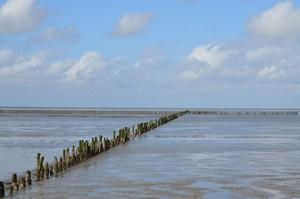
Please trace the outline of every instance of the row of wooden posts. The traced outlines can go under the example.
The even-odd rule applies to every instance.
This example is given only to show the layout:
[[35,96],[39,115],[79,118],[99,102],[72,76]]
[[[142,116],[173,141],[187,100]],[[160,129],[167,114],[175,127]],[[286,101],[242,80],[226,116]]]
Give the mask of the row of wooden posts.
[[[132,126],[132,128],[126,127],[119,129],[118,134],[115,130],[111,139],[102,136],[94,137],[90,140],[80,140],[78,146],[76,147],[73,145],[71,149],[68,148],[64,149],[62,155],[58,157],[55,155],[54,160],[51,164],[39,153],[37,155],[36,162],[35,177],[36,177],[35,181],[40,182],[53,176],[57,177],[64,171],[92,157],[108,150],[112,148],[121,144],[124,144],[130,140],[164,124],[169,122],[187,113],[189,111],[183,111],[181,112],[173,113],[169,115],[163,116],[158,119],[149,121],[137,124],[137,127]],[[16,173],[12,174],[11,182],[5,184],[0,181],[0,198],[5,197],[5,190],[8,190],[10,194],[21,189],[24,189],[28,186],[32,185],[32,173],[29,169],[25,175],[18,177]]]

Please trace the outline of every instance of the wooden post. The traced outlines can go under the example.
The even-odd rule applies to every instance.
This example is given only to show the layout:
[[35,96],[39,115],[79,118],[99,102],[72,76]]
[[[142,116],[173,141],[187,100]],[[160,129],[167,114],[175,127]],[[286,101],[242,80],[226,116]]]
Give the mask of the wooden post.
[[132,127],[132,138],[134,141],[135,133],[134,124]]
[[60,155],[59,161],[59,165],[58,168],[59,172],[63,171],[63,159]]
[[70,166],[70,153],[69,148],[67,148],[66,153],[66,168],[69,168]]
[[36,175],[38,178],[39,172],[40,168],[39,170],[40,163],[40,159],[41,153],[37,153],[36,166]]
[[49,175],[52,176],[54,175],[54,169],[53,165],[50,165],[49,168]]
[[32,185],[31,171],[30,170],[27,170],[26,174],[27,172],[26,179],[27,185]]
[[91,147],[90,156],[92,156],[94,155],[94,145],[95,141],[94,138],[92,138],[90,146],[91,146],[90,149]]
[[1,180],[0,183],[0,198],[4,198],[5,194],[5,189],[4,184]]
[[25,177],[20,177],[19,180],[20,184],[20,188],[25,188],[26,186],[26,182]]
[[56,177],[58,174],[58,160],[56,156],[54,158],[54,173]]
[[41,168],[40,177],[42,181],[44,180],[45,168],[43,165]]
[[42,155],[39,161],[39,167],[37,177],[37,181],[38,181],[42,180],[44,176],[43,177],[44,172],[43,174],[44,168],[43,166],[44,158]]
[[63,149],[63,153],[62,166],[62,170],[66,170],[66,151],[67,150]]
[[45,175],[46,179],[49,179],[49,166],[48,162],[46,162],[45,167]]
[[75,147],[73,144],[72,149],[72,166],[76,164],[76,154]]
[[82,162],[83,160],[83,141],[80,141],[80,143],[78,149],[79,162]]
[[114,131],[113,134],[113,144],[115,147],[116,143],[116,131]]
[[14,190],[18,190],[19,188],[18,182],[17,175],[15,172],[12,176],[11,184]]
[[105,140],[105,138],[103,138],[102,143],[102,150],[103,152],[106,151]]

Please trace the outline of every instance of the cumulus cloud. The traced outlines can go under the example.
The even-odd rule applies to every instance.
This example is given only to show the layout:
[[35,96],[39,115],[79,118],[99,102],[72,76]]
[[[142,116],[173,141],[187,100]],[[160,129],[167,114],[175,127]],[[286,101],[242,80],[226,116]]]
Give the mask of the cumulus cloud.
[[274,65],[269,67],[267,66],[265,67],[259,71],[258,72],[257,76],[260,78],[266,79],[270,79],[270,80],[282,78],[286,76],[286,72],[285,71],[278,68],[278,67]]
[[0,34],[8,34],[21,33],[33,30],[34,28],[42,22],[45,17],[45,13],[37,4],[36,6],[35,0],[6,0],[2,6],[1,4],[0,11]]
[[[17,53],[11,50],[0,50],[0,62],[1,60],[1,55],[9,56],[12,54],[13,56],[5,61],[8,64],[0,64],[0,80],[13,80],[24,81],[30,76],[34,77],[41,80],[51,79],[53,81],[64,84],[65,83],[76,83],[81,84],[91,80],[91,79],[101,77],[103,71],[109,64],[116,63],[114,59],[108,59],[106,58],[98,52],[92,51],[88,51],[82,54],[79,58],[71,59],[65,59],[53,61],[53,57],[49,53],[45,52],[39,52],[25,57],[21,56]],[[5,57],[3,56],[3,61]]]
[[248,25],[248,29],[251,34],[269,39],[286,39],[292,37],[300,37],[300,8],[295,8],[292,1],[284,1],[277,4],[270,9],[255,17],[251,19]]
[[[297,52],[299,51],[299,47],[283,48],[271,45],[272,46],[248,46],[244,48],[239,48],[230,44],[221,44],[223,49],[214,50],[210,53],[202,46],[195,48],[198,51],[196,59],[194,49],[191,54],[187,56],[186,60],[183,64],[183,69],[179,74],[180,79],[187,81],[198,80],[212,81],[239,82],[239,81],[251,83],[255,82],[257,79],[261,83],[266,79],[268,82],[281,80],[286,81],[299,81],[294,78],[290,78],[296,74],[300,75],[300,59],[297,58]],[[214,45],[219,46],[219,43]],[[192,55],[192,61],[190,60]],[[209,44],[205,46],[211,45]]]
[[239,59],[240,53],[241,55],[241,50],[236,47],[230,46],[225,45],[225,43],[215,42],[214,42],[194,48],[190,54],[186,58],[183,64],[185,69],[178,76],[183,80],[187,80],[187,81],[199,79],[207,79],[212,78],[210,79],[216,80],[220,78],[224,78],[226,76],[231,77],[239,71],[236,69],[238,60],[234,63],[232,63],[232,60]]
[[[198,80],[212,81],[213,82],[219,81],[236,83],[241,81],[249,84],[266,82],[269,84],[272,82],[277,83],[281,81],[282,85],[289,84],[299,84],[298,76],[300,75],[300,60],[298,54],[300,47],[297,43],[300,42],[300,9],[296,8],[291,1],[285,1],[277,4],[270,9],[251,19],[246,29],[249,31],[248,37],[241,41],[237,42],[226,42],[228,43],[217,42],[209,43],[205,45],[201,45],[193,49],[191,53],[186,56],[186,60],[183,64],[183,69],[179,74],[180,79],[185,81]],[[281,42],[287,38],[292,38],[294,42]],[[253,42],[254,39],[259,39],[260,42]]]
[[210,43],[206,45],[202,45],[193,49],[192,53],[188,56],[188,60],[193,61],[193,60],[200,61],[204,62],[211,66],[217,66],[219,65],[235,53],[235,51],[231,49],[227,49],[226,51],[223,50],[224,46],[222,43],[218,43],[214,42],[215,43]]
[[23,58],[24,57],[20,57],[15,60],[14,61],[11,65],[7,65],[0,67],[0,77],[5,78],[13,78],[21,75],[25,75],[25,74],[35,70],[37,70],[38,67],[42,65],[42,64],[46,58],[44,53],[38,53],[32,56]]
[[97,52],[93,51],[90,51],[86,52],[76,61],[74,63],[66,72],[66,80],[69,81],[83,81],[92,77],[98,72],[102,70],[107,66],[108,62],[102,55]]
[[[289,42],[282,44],[278,38],[267,42],[252,42],[253,33],[254,29],[249,29],[249,23],[247,27],[250,32],[244,40],[229,42],[210,42],[196,46],[187,54],[183,60],[173,59],[171,64],[166,57],[158,48],[149,48],[139,56],[137,60],[131,63],[118,59],[113,59],[107,58],[98,52],[92,51],[88,51],[76,58],[51,61],[50,64],[42,61],[38,62],[34,55],[32,59],[15,57],[14,53],[9,50],[4,50],[0,51],[0,63],[7,63],[1,65],[1,76],[17,74],[25,71],[37,69],[39,65],[49,66],[43,72],[51,77],[70,83],[78,82],[79,83],[91,81],[98,79],[106,79],[111,82],[116,82],[125,86],[136,84],[136,82],[141,82],[145,84],[152,82],[161,82],[167,79],[175,79],[176,83],[180,81],[189,82],[193,82],[197,81],[219,83],[231,83],[236,84],[241,82],[247,84],[266,83],[298,84],[300,81],[298,77],[300,74],[300,59],[298,54],[300,47],[297,42],[300,42],[300,38],[294,37],[294,43]],[[259,26],[260,22],[269,19],[271,25],[274,17],[265,17],[265,13],[277,11],[279,8],[297,13],[297,8],[290,2],[281,2],[274,6],[273,8],[250,20],[253,27],[255,24]],[[130,17],[126,15],[121,18],[119,31],[124,33],[118,35],[126,36],[137,33],[133,29],[138,30],[137,25],[132,25],[126,26],[127,23],[140,24],[137,19],[130,20],[125,18]],[[50,41],[58,39],[64,39],[68,33],[73,33],[73,29],[60,29],[50,28],[44,32],[43,38]],[[265,34],[255,34],[256,39],[258,36],[262,41],[270,39],[265,36],[274,38],[273,35],[269,36]],[[291,31],[280,32],[281,37],[290,37]],[[141,21],[151,20],[150,14],[147,18]],[[283,18],[285,18],[286,12],[278,12],[283,14]],[[133,14],[135,19],[139,15],[144,14]],[[292,15],[299,18],[296,14]]]
[[145,29],[146,26],[150,21],[152,17],[152,15],[148,13],[128,13],[130,14],[126,14],[121,17],[116,24],[113,31],[113,35],[118,36],[131,36],[136,34],[140,32]]
[[251,49],[246,53],[246,57],[248,61],[261,61],[267,59],[276,58],[280,58],[282,54],[284,54],[286,50],[287,49],[283,49],[277,46],[261,46],[263,47],[254,48],[256,49]]
[[66,60],[57,61],[53,63],[50,64],[48,69],[47,70],[47,74],[52,75],[60,75],[64,72],[70,67],[74,64],[74,61],[70,59],[66,59]]

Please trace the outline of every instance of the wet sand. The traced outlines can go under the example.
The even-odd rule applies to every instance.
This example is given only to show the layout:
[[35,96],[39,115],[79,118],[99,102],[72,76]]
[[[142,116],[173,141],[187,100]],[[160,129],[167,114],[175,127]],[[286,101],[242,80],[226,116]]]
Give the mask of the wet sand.
[[63,177],[52,179],[18,194],[15,198],[300,198],[300,121],[298,117],[293,118],[277,117],[260,118],[250,117],[214,117],[192,116],[188,115],[148,133],[142,137],[89,160],[65,173]]
[[157,115],[128,115],[122,116],[118,115],[110,116],[57,116],[33,115],[29,116],[19,115],[12,115],[8,116],[0,116],[0,163],[1,167],[0,172],[0,180],[8,180],[13,172],[23,172],[29,169],[35,169],[36,154],[39,152],[43,154],[47,160],[53,160],[53,157],[62,153],[62,149],[73,145],[77,145],[79,140],[84,139],[89,139],[92,137],[102,135],[107,137],[111,136],[114,130],[127,126],[131,127],[134,124],[152,119],[157,117]]

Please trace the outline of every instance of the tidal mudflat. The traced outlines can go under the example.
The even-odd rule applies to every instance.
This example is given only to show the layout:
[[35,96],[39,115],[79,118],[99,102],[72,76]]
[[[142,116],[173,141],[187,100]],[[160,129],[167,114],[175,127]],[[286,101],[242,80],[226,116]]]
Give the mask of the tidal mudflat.
[[[14,198],[300,198],[300,117],[262,117],[208,116],[186,115],[146,134],[141,137],[89,160],[73,168],[65,173],[63,177],[53,178],[40,184],[33,186],[25,191],[20,191]],[[94,117],[82,117],[44,118],[28,119],[29,124],[24,126],[13,125],[2,118],[1,123],[0,160],[2,166],[2,161],[16,154],[23,154],[12,158],[11,162],[17,161],[16,165],[6,163],[9,167],[16,166],[21,170],[26,169],[34,162],[33,150],[37,149],[50,156],[56,153],[60,153],[60,147],[65,147],[80,138],[93,136],[93,132],[102,133],[107,132],[107,136],[111,134],[112,130],[156,117],[150,116],[135,117],[103,118],[99,121]],[[28,136],[24,135],[23,129],[27,129]],[[14,130],[8,131],[10,125],[14,126]],[[33,129],[41,134],[33,134]],[[21,163],[28,161],[27,166]],[[8,133],[13,131],[15,135]]]
[[92,137],[102,135],[106,137],[110,137],[113,131],[125,126],[130,126],[137,123],[155,118],[155,115],[133,115],[121,116],[117,115],[111,116],[67,116],[61,115],[57,116],[37,115],[9,115],[7,116],[0,116],[0,161],[1,165],[0,174],[0,179],[5,180],[9,179],[13,172],[21,172],[35,168],[36,154],[39,152],[43,154],[47,160],[52,160],[54,156],[61,154],[63,148],[70,147],[73,145],[77,145],[79,140],[84,139],[89,139]]

